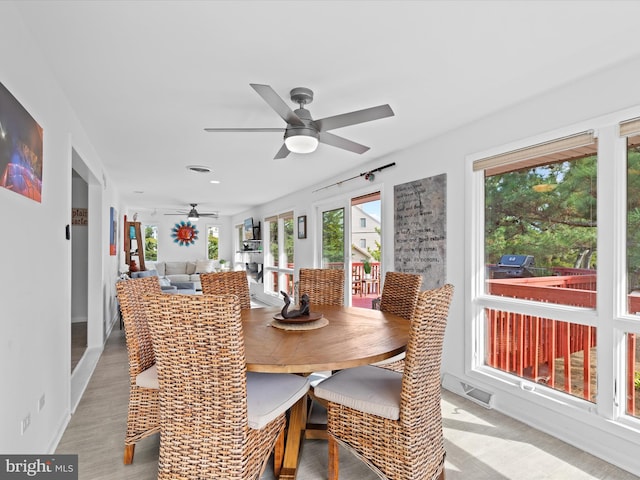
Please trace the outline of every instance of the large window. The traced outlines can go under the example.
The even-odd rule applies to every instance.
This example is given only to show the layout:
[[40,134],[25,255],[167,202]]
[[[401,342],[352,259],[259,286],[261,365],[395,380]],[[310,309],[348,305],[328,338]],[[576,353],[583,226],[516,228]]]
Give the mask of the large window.
[[549,309],[543,314],[531,302],[560,305],[592,310],[596,308],[597,227],[597,145],[591,133],[587,132],[474,162],[474,169],[484,175],[484,294],[519,299],[524,302],[506,302],[484,309],[485,364],[503,371],[593,402],[597,393],[596,376],[596,330],[585,317],[584,323],[566,308],[556,310]]
[[[627,313],[635,318],[640,316],[640,119],[635,119],[621,124],[620,129],[621,135],[627,139],[627,189],[626,202],[627,206],[626,217],[626,260],[627,286],[626,291],[627,297],[625,302]],[[638,333],[626,332],[626,359],[625,363],[626,379],[626,413],[640,418],[640,345]]]
[[294,225],[293,212],[290,211],[274,216],[265,219],[265,231],[268,232],[267,245],[265,245],[265,269],[266,273],[264,279],[265,291],[275,295],[282,291],[286,292],[290,297],[294,295],[293,277],[294,267]]

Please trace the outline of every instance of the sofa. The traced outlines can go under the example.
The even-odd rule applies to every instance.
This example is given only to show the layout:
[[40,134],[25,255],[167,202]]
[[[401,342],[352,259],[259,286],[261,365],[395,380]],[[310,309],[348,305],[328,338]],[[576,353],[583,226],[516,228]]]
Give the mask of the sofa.
[[160,277],[155,269],[150,270],[131,272],[131,279],[154,276],[158,277],[159,282],[163,293],[196,294],[195,282],[177,282],[173,283],[168,279],[164,277]]
[[198,260],[196,261],[179,261],[165,262],[161,261],[155,262],[154,267],[160,277],[168,279],[172,285],[182,282],[193,282],[196,290],[201,291],[202,289],[199,274],[204,273],[216,272],[220,270],[220,265],[218,261],[214,260]]

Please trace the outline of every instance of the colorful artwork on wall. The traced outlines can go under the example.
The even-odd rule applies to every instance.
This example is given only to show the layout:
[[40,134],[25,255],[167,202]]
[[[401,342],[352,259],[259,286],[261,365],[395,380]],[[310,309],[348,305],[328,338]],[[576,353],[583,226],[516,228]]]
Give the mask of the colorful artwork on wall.
[[0,186],[41,203],[42,190],[43,148],[43,130],[12,94],[0,82]]
[[109,242],[110,256],[115,256],[117,249],[117,213],[114,207],[110,207]]
[[194,243],[197,239],[199,233],[194,224],[188,221],[182,221],[175,224],[172,230],[171,235],[175,243],[177,243],[181,246],[189,246]]

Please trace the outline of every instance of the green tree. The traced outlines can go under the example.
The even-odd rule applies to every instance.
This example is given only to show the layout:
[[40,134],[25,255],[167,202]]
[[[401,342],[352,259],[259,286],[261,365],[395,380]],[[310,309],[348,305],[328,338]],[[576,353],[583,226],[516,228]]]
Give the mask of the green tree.
[[287,260],[288,266],[294,264],[294,221],[292,217],[290,218],[285,218],[283,222],[285,243],[284,247]]
[[145,239],[144,256],[146,261],[157,261],[157,230],[155,226],[145,226]]
[[208,259],[213,260],[218,260],[218,251],[219,241],[217,233],[217,229],[212,228],[208,228],[208,236],[207,240],[208,254]]
[[556,266],[594,268],[596,259],[596,244],[597,226],[596,203],[597,199],[596,180],[597,164],[595,156],[514,171],[487,177],[485,181],[485,250],[487,263],[497,263],[503,254],[519,254],[534,255],[537,267],[551,267]]
[[[379,241],[380,240],[375,240],[375,245],[376,247],[374,251],[370,247],[366,247],[368,252],[376,261],[380,262],[381,256],[381,245]],[[375,231],[378,235],[378,238],[382,237],[381,236],[381,228],[379,227],[375,227]]]
[[628,287],[630,291],[634,289],[640,288],[640,146],[633,146],[628,149],[627,158],[628,167],[627,170],[627,255]]
[[323,212],[322,252],[324,261],[330,263],[344,263],[344,209],[340,208],[333,210]]

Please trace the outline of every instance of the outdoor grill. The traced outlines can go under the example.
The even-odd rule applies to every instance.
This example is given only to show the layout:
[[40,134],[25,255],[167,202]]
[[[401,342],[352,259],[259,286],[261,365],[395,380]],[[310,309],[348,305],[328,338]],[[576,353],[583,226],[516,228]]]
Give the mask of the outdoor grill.
[[535,262],[534,261],[534,257],[530,255],[503,255],[497,265],[491,269],[491,278],[497,279],[533,277],[534,275],[533,270]]

